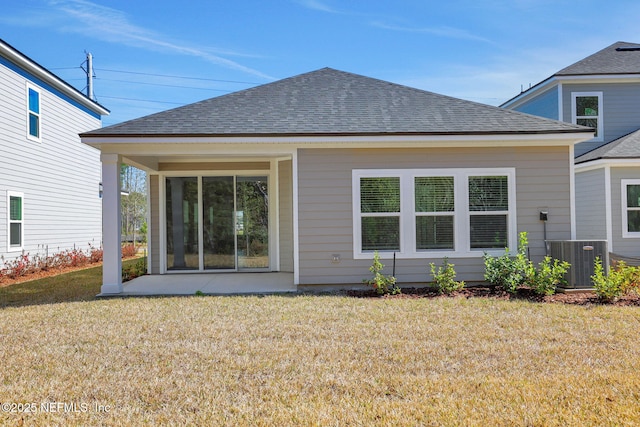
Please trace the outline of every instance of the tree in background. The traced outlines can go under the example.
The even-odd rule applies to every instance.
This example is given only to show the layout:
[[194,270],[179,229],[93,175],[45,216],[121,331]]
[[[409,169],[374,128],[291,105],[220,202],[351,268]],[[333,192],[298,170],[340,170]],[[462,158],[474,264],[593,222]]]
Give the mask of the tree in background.
[[122,241],[141,241],[146,242],[147,238],[146,233],[147,226],[146,222],[147,212],[146,173],[143,171],[134,167],[122,164],[121,167],[121,183],[122,187],[121,200],[122,232]]

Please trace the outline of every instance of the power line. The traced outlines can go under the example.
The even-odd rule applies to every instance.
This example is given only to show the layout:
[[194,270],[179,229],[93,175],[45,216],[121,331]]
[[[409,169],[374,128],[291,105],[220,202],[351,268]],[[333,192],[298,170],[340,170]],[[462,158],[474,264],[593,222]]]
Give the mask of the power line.
[[109,81],[123,83],[127,83],[141,85],[149,85],[156,86],[177,88],[188,89],[205,90],[223,92],[228,93],[232,91],[220,89],[207,88],[177,85],[172,85],[156,83],[135,81],[119,80],[115,79],[97,78],[97,80],[105,81]]
[[145,102],[158,103],[165,104],[182,105],[186,105],[183,103],[173,102],[167,101],[149,100],[141,99],[129,98],[121,97],[105,96],[103,95],[99,97],[102,98],[112,99],[123,100],[132,101]]
[[226,80],[207,78],[184,76],[168,75],[162,74],[146,73],[129,71],[97,68],[94,68],[95,70],[100,71],[129,74],[147,76],[162,77],[183,79],[192,80],[208,81],[228,83],[244,84],[257,85],[262,83],[253,82]]
[[[162,74],[148,73],[120,70],[109,69],[95,68],[94,66],[94,70],[100,71],[146,76],[162,77],[171,78],[191,80],[209,81],[216,82],[228,83],[243,84],[258,85],[263,83],[255,82],[239,81],[218,79],[187,76],[170,75]],[[58,67],[56,68],[48,68],[52,71],[57,70],[71,70],[80,68],[82,67]]]

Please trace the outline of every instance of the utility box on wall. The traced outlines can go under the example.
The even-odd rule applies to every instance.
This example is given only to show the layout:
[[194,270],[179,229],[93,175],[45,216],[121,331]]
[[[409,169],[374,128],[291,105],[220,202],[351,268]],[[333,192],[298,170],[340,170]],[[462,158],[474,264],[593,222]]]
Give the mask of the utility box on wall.
[[601,240],[557,240],[557,241],[546,241],[548,255],[555,259],[562,261],[567,261],[571,266],[565,276],[567,282],[564,287],[571,289],[584,289],[593,287],[591,277],[594,273],[594,262],[598,256],[602,261],[603,268],[608,272],[609,259],[608,252],[607,241]]

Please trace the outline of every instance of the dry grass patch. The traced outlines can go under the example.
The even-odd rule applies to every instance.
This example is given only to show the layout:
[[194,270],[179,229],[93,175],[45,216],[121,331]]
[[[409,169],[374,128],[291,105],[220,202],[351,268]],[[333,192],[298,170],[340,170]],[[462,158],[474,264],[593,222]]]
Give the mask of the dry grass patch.
[[[4,360],[0,380],[0,402],[42,403],[51,401],[88,405],[88,411],[19,414],[0,412],[0,424],[13,425],[24,415],[26,425],[515,425],[640,425],[640,387],[638,330],[640,315],[637,307],[590,306],[586,307],[484,299],[361,299],[331,296],[263,297],[121,298],[117,299],[0,309],[0,359]],[[109,412],[94,411],[95,405],[109,405]]]

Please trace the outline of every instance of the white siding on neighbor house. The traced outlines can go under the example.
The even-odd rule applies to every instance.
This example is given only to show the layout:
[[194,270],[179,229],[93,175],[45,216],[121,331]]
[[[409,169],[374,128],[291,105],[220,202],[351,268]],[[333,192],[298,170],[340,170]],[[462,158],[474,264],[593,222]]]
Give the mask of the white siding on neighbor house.
[[100,119],[46,89],[40,81],[33,79],[28,83],[40,90],[41,143],[27,138],[27,78],[0,63],[0,151],[0,255],[10,258],[20,255],[20,252],[7,252],[7,216],[6,195],[9,190],[24,193],[24,251],[33,254],[37,252],[44,253],[44,247],[48,246],[50,253],[75,247],[86,249],[89,243],[97,247],[101,245],[101,200],[99,196],[99,184],[101,180],[100,156],[99,151],[80,142],[79,133],[101,127]]
[[575,179],[576,219],[576,239],[588,239],[607,240],[606,209],[605,169],[603,168],[581,172],[577,172]]
[[[543,231],[543,224],[539,219],[539,211],[544,210],[549,212],[547,239],[569,239],[571,234],[569,147],[510,147],[506,148],[402,149],[300,149],[298,154],[299,242],[300,285],[327,284],[359,284],[369,276],[370,260],[353,260],[352,169],[447,168],[493,168],[516,167],[517,214],[518,231],[528,231],[532,258],[537,261],[545,254]],[[431,280],[428,270],[429,262],[442,263],[442,258],[434,259],[397,259],[396,274],[400,284],[424,283]],[[455,265],[459,280],[483,281],[484,266],[482,257],[474,258],[450,258]],[[384,260],[386,275],[392,272],[392,260]],[[340,263],[332,263],[333,254],[340,255]]]
[[640,258],[640,238],[635,238],[631,237],[627,238],[622,237],[623,226],[622,217],[623,212],[622,203],[622,188],[621,179],[640,179],[640,169],[631,167],[611,167],[611,199],[612,215],[613,237],[613,253],[627,257],[631,257]]
[[536,96],[524,104],[513,109],[517,111],[551,119],[559,120],[558,111],[558,91],[556,87],[554,87]]
[[639,129],[640,125],[640,83],[565,84],[563,86],[563,116],[565,121],[571,121],[572,105],[571,92],[602,92],[603,100],[604,141],[600,142],[587,141],[577,145],[575,150],[576,156],[583,154],[604,144]]

